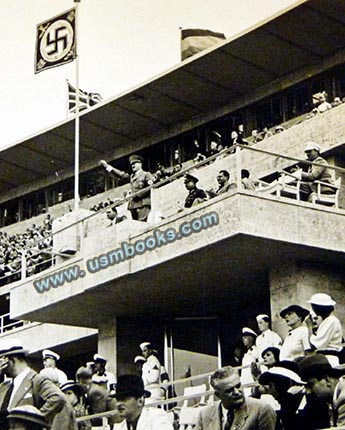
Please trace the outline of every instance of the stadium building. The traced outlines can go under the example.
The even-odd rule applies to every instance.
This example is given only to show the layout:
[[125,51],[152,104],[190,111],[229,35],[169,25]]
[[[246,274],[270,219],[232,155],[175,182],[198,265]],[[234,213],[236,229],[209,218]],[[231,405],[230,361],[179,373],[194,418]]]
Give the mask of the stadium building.
[[[73,211],[74,119],[65,121],[2,151],[0,177],[0,229],[9,235],[23,233],[34,224],[40,225],[49,211],[54,220],[53,251],[54,263],[41,272],[28,275],[25,270],[27,253],[23,253],[20,278],[1,287],[2,337],[14,336],[30,342],[33,357],[38,359],[41,349],[49,347],[62,354],[65,370],[69,373],[97,351],[109,359],[109,368],[118,373],[131,370],[141,342],[149,340],[155,344],[172,377],[181,377],[190,365],[193,374],[206,372],[229,362],[243,325],[256,329],[255,315],[270,312],[277,331],[285,337],[287,329],[279,317],[279,310],[290,303],[303,304],[315,292],[328,292],[338,303],[337,316],[345,322],[344,284],[345,243],[342,236],[344,229],[344,195],[342,185],[345,169],[344,124],[345,104],[341,103],[324,113],[313,115],[313,98],[325,91],[330,101],[345,95],[345,4],[336,0],[306,0],[231,39],[226,40],[186,60],[158,76],[81,114],[81,142],[80,209]],[[187,194],[182,177],[152,186],[152,214],[160,214],[160,220],[144,223],[129,219],[110,228],[104,211],[94,213],[89,209],[100,202],[123,197],[129,188],[99,166],[100,158],[128,172],[128,156],[135,153],[145,157],[144,169],[154,172],[158,163],[168,167],[181,162],[183,170],[192,168],[202,189],[215,188],[218,170],[227,169],[237,188],[188,209],[178,211],[178,201],[183,202]],[[281,171],[303,161],[306,141],[318,142],[340,186],[332,202],[301,202],[291,188],[282,186]],[[274,128],[282,124],[285,130],[255,143],[248,137],[249,143],[201,165],[192,162],[198,152],[207,153],[216,131],[225,146],[230,144],[232,131],[242,130],[249,137],[254,129]],[[246,190],[241,184],[241,169],[247,169],[258,186],[256,190]],[[119,206],[120,213],[126,213],[126,202]],[[168,236],[168,231],[176,232],[177,237]],[[276,179],[276,186],[265,188]]]

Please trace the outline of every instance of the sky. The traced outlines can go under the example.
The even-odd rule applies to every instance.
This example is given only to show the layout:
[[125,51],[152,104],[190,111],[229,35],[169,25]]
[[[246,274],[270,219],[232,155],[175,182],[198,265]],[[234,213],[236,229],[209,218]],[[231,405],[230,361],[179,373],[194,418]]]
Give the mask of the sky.
[[[123,0],[82,0],[79,4],[79,29],[78,34],[79,50],[79,86],[83,90],[100,93],[105,101],[180,63],[180,28],[201,28],[224,33],[227,38],[237,34],[285,8],[297,3],[296,0]],[[24,139],[66,119],[67,93],[66,79],[75,85],[75,62],[34,74],[34,60],[37,24],[47,20],[75,6],[74,0],[0,0],[0,13],[3,21],[0,27],[1,54],[2,52],[0,103],[2,128],[0,148],[10,146]]]

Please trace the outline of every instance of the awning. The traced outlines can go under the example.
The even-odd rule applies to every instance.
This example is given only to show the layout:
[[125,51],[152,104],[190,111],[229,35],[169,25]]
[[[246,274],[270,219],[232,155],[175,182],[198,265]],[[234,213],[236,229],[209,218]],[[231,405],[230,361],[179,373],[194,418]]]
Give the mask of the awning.
[[[143,139],[157,140],[161,136],[173,135],[180,123],[216,110],[237,98],[247,95],[269,83],[310,65],[315,65],[345,48],[345,2],[337,0],[311,0],[298,2],[294,8],[272,18],[266,22],[193,57],[145,83],[95,107],[81,115],[80,130],[80,160],[81,170],[96,166],[97,161],[107,154],[116,154],[117,148],[123,148],[131,144],[131,148]],[[0,193],[5,193],[48,177],[54,179],[73,175],[74,157],[74,120],[69,120],[2,150],[0,154]]]

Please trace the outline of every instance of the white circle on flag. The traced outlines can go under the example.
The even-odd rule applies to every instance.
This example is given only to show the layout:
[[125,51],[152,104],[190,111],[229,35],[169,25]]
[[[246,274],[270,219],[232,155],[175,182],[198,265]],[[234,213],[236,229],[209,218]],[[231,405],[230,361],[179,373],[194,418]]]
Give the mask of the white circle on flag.
[[41,41],[40,46],[40,51],[43,58],[48,62],[53,62],[61,60],[65,56],[69,53],[73,44],[74,35],[74,31],[72,25],[66,20],[57,20],[48,27]]

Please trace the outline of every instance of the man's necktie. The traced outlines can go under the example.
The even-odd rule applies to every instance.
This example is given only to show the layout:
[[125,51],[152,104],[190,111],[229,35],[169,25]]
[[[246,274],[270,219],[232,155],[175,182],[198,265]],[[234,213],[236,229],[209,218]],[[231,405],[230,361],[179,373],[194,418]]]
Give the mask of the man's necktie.
[[234,419],[234,415],[232,410],[228,410],[225,424],[224,429],[225,430],[230,430]]

